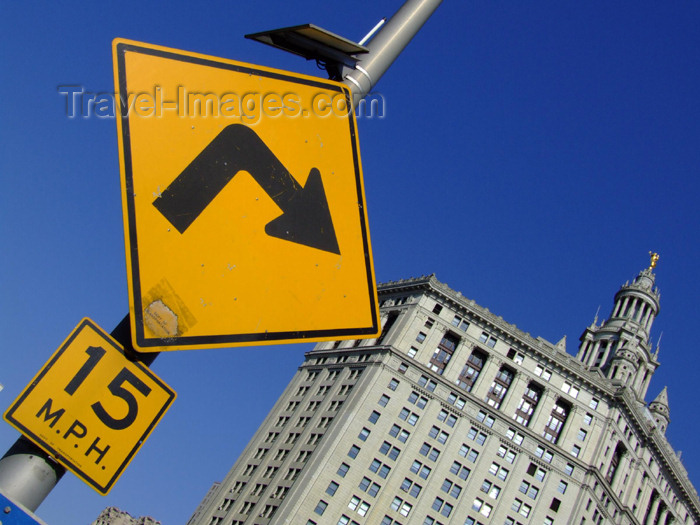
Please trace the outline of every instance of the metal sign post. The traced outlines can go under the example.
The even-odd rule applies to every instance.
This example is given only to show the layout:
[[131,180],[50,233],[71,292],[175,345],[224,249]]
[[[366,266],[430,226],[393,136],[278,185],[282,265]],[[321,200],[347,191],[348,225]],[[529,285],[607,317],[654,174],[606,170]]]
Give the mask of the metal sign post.
[[353,102],[356,107],[363,98],[368,94],[386,71],[441,3],[443,0],[408,0],[371,39],[366,45],[368,52],[363,54],[355,67],[345,69],[344,82],[353,93]]

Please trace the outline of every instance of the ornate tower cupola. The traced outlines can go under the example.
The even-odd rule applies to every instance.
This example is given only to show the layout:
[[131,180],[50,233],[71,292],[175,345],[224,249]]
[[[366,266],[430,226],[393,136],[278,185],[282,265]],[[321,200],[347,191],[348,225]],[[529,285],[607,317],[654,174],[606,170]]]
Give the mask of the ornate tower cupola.
[[649,404],[649,410],[660,432],[664,435],[670,421],[670,412],[667,391],[667,387],[664,387],[655,400]]
[[617,327],[638,332],[648,345],[651,327],[654,320],[659,311],[659,301],[660,295],[658,289],[654,287],[655,279],[654,269],[659,258],[658,254],[652,254],[651,265],[640,273],[631,284],[629,282],[622,286],[615,296],[615,304],[611,315],[605,324],[610,327]]
[[657,354],[651,352],[650,337],[651,326],[660,309],[660,294],[656,287],[654,270],[659,258],[658,254],[650,252],[651,258],[650,266],[639,273],[632,283],[626,282],[615,295],[613,309],[608,319],[598,326],[597,319],[582,334],[577,358],[591,369],[599,369],[600,373],[616,383],[628,387],[643,401],[652,375],[658,366]]

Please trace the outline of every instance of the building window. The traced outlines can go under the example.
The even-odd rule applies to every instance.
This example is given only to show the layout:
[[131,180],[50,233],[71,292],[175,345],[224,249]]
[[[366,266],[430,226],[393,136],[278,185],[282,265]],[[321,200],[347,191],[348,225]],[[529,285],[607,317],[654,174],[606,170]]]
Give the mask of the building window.
[[386,395],[382,395],[379,400],[378,403],[380,406],[385,407],[388,403],[390,399],[390,397]]
[[551,463],[553,456],[552,452],[549,451],[540,446],[538,446],[535,453],[537,457],[541,458],[548,463]]
[[515,452],[501,445],[498,450],[497,453],[498,456],[504,459],[509,463],[513,464],[517,456]]
[[439,315],[442,310],[442,305],[436,303],[432,311],[436,314]]
[[486,517],[489,517],[493,508],[493,507],[489,505],[482,500],[478,498],[476,498],[473,503],[472,508],[473,510],[477,511]]
[[459,386],[469,392],[471,391],[482,370],[488,356],[483,352],[478,350],[474,350],[468,359],[459,376],[457,383]]
[[518,352],[511,348],[507,353],[507,357],[512,360],[517,364],[518,364],[522,365],[524,360],[524,355]]
[[367,438],[370,434],[370,430],[366,429],[368,428],[363,428],[360,432],[358,436],[359,439],[363,441],[366,441]]
[[392,436],[397,438],[400,442],[405,443],[410,436],[410,433],[403,429],[397,425],[393,425],[389,433]]
[[471,427],[467,435],[468,438],[474,440],[477,444],[482,445],[484,444],[488,436],[474,427]]
[[463,318],[458,315],[455,315],[452,321],[452,325],[460,329],[461,330],[466,332],[469,326],[469,323]]
[[398,417],[413,426],[415,426],[419,418],[418,415],[410,411],[404,407],[400,412]]
[[442,409],[438,415],[438,420],[442,422],[445,422],[448,426],[453,427],[454,427],[458,419],[455,415],[451,414],[449,414],[446,410]]
[[434,381],[425,376],[421,376],[419,379],[418,384],[422,387],[431,392],[435,392],[434,391],[437,386],[437,383]]
[[362,374],[364,370],[364,366],[363,368],[355,368],[350,370],[350,375],[349,373],[348,379],[354,379],[359,378]]
[[537,498],[539,492],[538,488],[524,480],[523,480],[519,488],[520,492],[521,492],[529,497],[534,500]]
[[592,398],[590,404],[589,402],[589,407],[595,410],[597,409],[599,402],[596,398]]
[[460,462],[454,461],[452,467],[450,468],[450,472],[458,477],[463,480],[467,480],[469,475],[472,472],[468,468],[463,466]]
[[535,368],[534,373],[538,376],[542,377],[545,381],[549,381],[550,379],[552,374],[551,370],[546,369],[541,366],[538,364]]
[[429,366],[432,370],[440,375],[442,375],[446,366],[451,359],[458,344],[460,339],[455,335],[448,332],[443,337],[441,341],[430,360]]
[[399,384],[399,382],[397,379],[393,378],[392,378],[389,383],[388,388],[393,391],[395,391],[397,388]]
[[479,411],[477,415],[477,420],[485,425],[490,428],[492,427],[495,421],[495,419],[491,415],[486,413],[482,411]]
[[376,424],[381,414],[379,412],[375,411],[373,411],[370,415],[368,419],[368,421],[372,423],[372,424]]
[[342,463],[337,472],[337,474],[341,476],[341,477],[345,477],[350,467],[346,463]]
[[409,478],[405,478],[400,487],[402,491],[409,493],[412,497],[417,498],[420,493],[422,489],[422,486],[417,484],[410,479]]
[[348,508],[356,512],[361,516],[365,516],[370,508],[370,504],[366,502],[355,496],[353,496],[348,504]]
[[527,474],[534,477],[538,481],[543,482],[546,476],[546,472],[533,463],[530,464],[527,470]]
[[420,343],[421,343],[425,340],[427,335],[423,332],[419,332],[416,338],[416,341]]
[[391,509],[400,513],[402,516],[407,517],[412,509],[412,505],[409,504],[402,499],[397,496],[394,499],[391,504]]
[[446,493],[455,498],[457,498],[461,495],[462,487],[454,483],[450,479],[445,479],[442,485],[441,490]]
[[521,445],[522,444],[524,440],[524,436],[512,428],[509,428],[506,433],[506,436],[517,445]]
[[373,472],[378,474],[381,478],[386,479],[391,469],[389,466],[383,464],[375,458],[368,469]]
[[579,429],[577,436],[577,439],[583,442],[586,438],[587,436],[587,432],[583,429]]
[[424,443],[421,447],[419,451],[420,454],[427,457],[429,459],[434,462],[438,459],[440,452],[437,448],[431,447],[428,443]]
[[482,332],[481,337],[480,335],[479,341],[484,344],[490,348],[494,348],[497,341],[497,339],[486,332]]
[[419,395],[416,391],[412,391],[408,398],[409,402],[416,405],[418,408],[423,409],[427,405],[428,399]]
[[583,419],[583,420],[585,424],[590,426],[591,425],[593,420],[593,416],[589,413],[586,413]]
[[369,478],[365,477],[360,481],[359,487],[363,492],[367,492],[371,496],[375,498],[381,488],[381,486],[376,483],[372,482]]
[[577,398],[579,393],[579,389],[576,387],[567,382],[564,382],[561,388],[561,390],[565,393],[569,394],[572,398]]
[[325,492],[331,496],[335,494],[339,486],[337,482],[331,481]]
[[517,422],[524,426],[528,426],[534,412],[542,396],[543,390],[540,386],[532,382],[530,382],[526,388],[513,417]]
[[414,461],[410,469],[411,472],[418,475],[423,479],[427,479],[431,472],[430,468],[422,464],[420,461],[414,460]]
[[384,455],[386,455],[392,460],[396,460],[401,451],[399,448],[393,447],[390,443],[385,441],[380,447],[379,452]]
[[448,438],[449,438],[449,434],[441,430],[439,427],[433,426],[429,432],[429,437],[437,440],[441,444],[445,444]]
[[514,372],[508,368],[504,366],[499,371],[493,381],[485,400],[488,404],[496,409],[499,408],[514,378]]
[[501,488],[493,484],[489,480],[484,480],[481,487],[481,491],[487,493],[492,499],[497,499],[500,493]]
[[449,517],[454,507],[441,498],[437,496],[432,505],[432,509],[446,517]]
[[453,405],[460,410],[463,409],[466,404],[466,399],[463,398],[459,396],[453,392],[451,392],[447,399],[448,403],[452,404]]
[[557,489],[561,494],[565,494],[568,487],[568,485],[565,481],[561,480],[560,481]]
[[418,351],[418,349],[412,346],[411,346],[407,353],[408,357],[413,358],[414,358]]
[[556,443],[560,435],[565,422],[571,409],[571,405],[562,399],[560,398],[555,403],[544,430],[543,435],[547,440],[553,443]]
[[513,503],[511,507],[512,510],[519,513],[523,516],[527,518],[531,511],[531,507],[520,500],[516,498]]
[[319,515],[323,515],[326,509],[328,504],[324,501],[320,500],[314,510],[314,512],[318,514]]
[[580,455],[581,449],[579,446],[575,445],[573,445],[571,450],[570,452],[574,457],[578,457]]
[[361,449],[357,446],[356,445],[352,445],[348,453],[348,456],[354,459],[356,458],[359,453]]
[[332,417],[321,417],[317,426],[319,428],[328,428],[333,419]]

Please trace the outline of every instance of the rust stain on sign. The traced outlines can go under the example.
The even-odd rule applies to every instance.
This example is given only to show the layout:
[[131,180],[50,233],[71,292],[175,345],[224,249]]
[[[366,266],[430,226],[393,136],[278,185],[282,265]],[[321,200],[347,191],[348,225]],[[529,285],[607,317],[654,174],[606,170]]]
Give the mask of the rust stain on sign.
[[143,318],[145,327],[156,337],[164,340],[181,336],[192,326],[196,323],[196,319],[166,279],[162,279],[149,292],[144,298]]

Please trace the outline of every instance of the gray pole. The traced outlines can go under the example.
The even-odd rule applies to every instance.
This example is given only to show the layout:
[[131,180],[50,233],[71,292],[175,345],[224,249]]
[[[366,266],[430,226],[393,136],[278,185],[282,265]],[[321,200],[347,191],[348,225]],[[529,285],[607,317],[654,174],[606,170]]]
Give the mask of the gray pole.
[[[21,435],[0,460],[0,492],[15,503],[21,504],[30,511],[34,512],[62,477],[66,469],[55,461],[43,450]],[[148,367],[160,353],[150,353],[146,354],[137,352],[132,345],[129,324],[129,313],[113,330],[110,335],[124,347],[126,357],[133,361],[138,361]]]
[[62,477],[66,469],[54,461],[41,449],[21,435],[0,461],[0,492],[15,503],[19,503],[29,510],[34,512]]
[[442,0],[407,0],[404,4],[369,42],[366,46],[370,52],[359,56],[360,60],[355,69],[346,68],[343,82],[351,91],[353,95],[353,102],[355,106],[367,95],[385,72],[440,4]]

